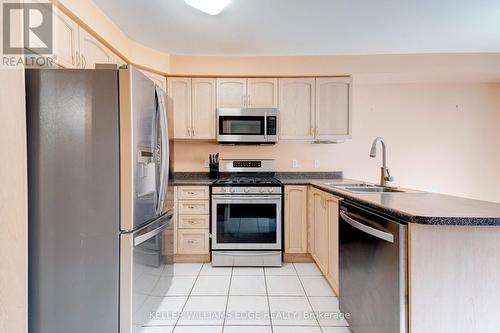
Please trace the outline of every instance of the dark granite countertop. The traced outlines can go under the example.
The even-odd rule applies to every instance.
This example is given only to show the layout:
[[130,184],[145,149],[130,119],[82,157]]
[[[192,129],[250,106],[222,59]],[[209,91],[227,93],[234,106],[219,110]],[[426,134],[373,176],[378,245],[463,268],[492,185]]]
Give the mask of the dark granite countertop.
[[[333,173],[278,173],[277,178],[285,185],[310,185],[343,198],[366,206],[396,217],[406,222],[433,225],[469,225],[473,226],[486,225],[495,225],[500,226],[500,204],[496,203],[464,198],[453,196],[428,192],[386,193],[353,193],[332,187],[337,184],[360,183],[365,182],[342,178],[342,172]],[[207,178],[207,173],[176,173],[174,180],[174,185],[210,185],[214,181]]]

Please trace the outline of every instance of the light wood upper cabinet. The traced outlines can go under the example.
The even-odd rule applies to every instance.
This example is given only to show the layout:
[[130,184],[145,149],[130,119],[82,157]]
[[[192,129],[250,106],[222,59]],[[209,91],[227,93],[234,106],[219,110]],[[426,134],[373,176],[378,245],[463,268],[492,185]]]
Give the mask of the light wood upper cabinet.
[[222,78],[217,80],[217,107],[221,108],[225,107],[230,108],[242,108],[246,107],[247,103],[247,79],[241,78]]
[[77,52],[79,49],[79,26],[71,19],[65,15],[58,9],[54,5],[53,10],[53,56],[56,63],[65,68],[75,68],[78,66],[77,61]]
[[80,28],[79,33],[79,38],[80,42],[79,47],[79,55],[76,56],[80,58],[79,61],[81,62],[79,67],[84,68],[94,69],[96,64],[107,64],[116,63],[116,59],[114,53],[94,37],[84,30]]
[[169,97],[172,101],[174,124],[174,138],[181,139],[186,139],[191,138],[191,100],[192,96],[191,83],[191,78],[168,78],[167,83]]
[[278,80],[275,78],[249,78],[247,82],[247,107],[252,108],[278,108]]
[[216,139],[216,80],[209,78],[192,78],[192,102],[191,106],[192,138],[199,139]]
[[285,253],[307,253],[307,186],[285,186],[285,209],[284,214],[285,222]]
[[278,108],[278,80],[274,78],[222,78],[217,80],[217,107],[238,108]]
[[315,140],[339,140],[346,139],[351,137],[351,78],[316,78],[316,95]]
[[314,135],[315,90],[315,78],[283,78],[279,80],[279,95],[280,125],[280,139],[298,139],[300,140],[313,139]]

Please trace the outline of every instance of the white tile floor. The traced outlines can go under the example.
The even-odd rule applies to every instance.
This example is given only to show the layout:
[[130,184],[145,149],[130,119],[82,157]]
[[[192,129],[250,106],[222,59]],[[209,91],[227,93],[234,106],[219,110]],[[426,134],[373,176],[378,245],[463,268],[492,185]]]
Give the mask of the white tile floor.
[[[173,271],[155,272],[148,272],[144,274],[160,276],[154,290],[143,290],[146,294],[143,304],[138,310],[136,318],[144,318],[136,328],[137,333],[267,333],[349,333],[348,323],[343,319],[339,319],[340,313],[337,298],[315,264],[305,263],[285,264],[280,268],[249,268],[245,267],[225,268],[215,268],[208,264],[175,264]],[[165,287],[171,277],[171,287]]]

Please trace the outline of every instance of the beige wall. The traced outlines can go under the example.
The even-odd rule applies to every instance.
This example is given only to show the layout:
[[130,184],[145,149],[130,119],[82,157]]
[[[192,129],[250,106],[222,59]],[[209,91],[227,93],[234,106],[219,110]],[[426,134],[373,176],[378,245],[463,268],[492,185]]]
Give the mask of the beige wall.
[[[445,65],[439,54],[433,62],[431,56],[375,56],[371,61],[366,57],[342,57],[341,66],[326,57],[317,58],[321,65],[311,58],[305,63],[292,59],[283,59],[276,64],[276,58],[263,57],[261,63],[257,57],[226,59],[226,65],[222,64],[224,57],[208,57],[204,68],[200,57],[172,57],[171,69],[179,73],[213,75],[251,75],[254,70],[261,75],[309,75],[352,74],[354,78],[353,99],[353,140],[342,144],[320,145],[302,142],[283,141],[275,146],[222,146],[208,142],[175,142],[176,171],[204,171],[203,164],[209,153],[220,152],[224,158],[258,157],[277,158],[279,171],[310,171],[343,170],[346,177],[362,180],[377,182],[379,178],[380,155],[375,159],[369,158],[368,154],[372,140],[377,136],[384,136],[388,146],[388,164],[396,180],[396,185],[473,198],[500,202],[500,140],[500,83],[482,81],[497,81],[493,74],[497,69],[490,63],[490,76],[483,75],[486,63],[494,58],[500,64],[500,56],[493,55],[445,56],[452,65]],[[460,71],[460,67],[469,68],[468,79],[458,80],[455,73]],[[291,169],[291,159],[299,159],[299,168]],[[373,62],[374,67],[365,66],[355,67],[355,63]],[[320,169],[313,169],[313,159],[320,159]],[[409,74],[411,70],[419,71],[420,75],[416,78]],[[331,62],[332,67],[326,66],[324,62]],[[390,67],[390,59],[394,60],[394,66]],[[475,62],[484,56],[482,63]]]
[[249,75],[277,76],[306,75],[351,75],[359,83],[404,82],[458,82],[500,82],[500,53],[492,54],[420,54],[398,55],[369,55],[347,56],[297,56],[251,57],[195,56],[180,56],[170,55],[170,75]]
[[53,0],[54,3],[58,4],[69,11],[107,42],[131,61],[132,63],[141,65],[165,73],[169,72],[170,58],[168,54],[146,47],[132,40],[91,0]]

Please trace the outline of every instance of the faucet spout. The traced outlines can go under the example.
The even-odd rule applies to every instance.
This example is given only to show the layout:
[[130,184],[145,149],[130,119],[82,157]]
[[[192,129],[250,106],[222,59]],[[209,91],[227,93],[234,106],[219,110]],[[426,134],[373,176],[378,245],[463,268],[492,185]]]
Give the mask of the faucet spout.
[[380,142],[382,146],[382,161],[381,176],[380,185],[382,186],[386,186],[388,181],[389,183],[395,179],[390,175],[389,169],[387,167],[387,150],[385,142],[383,138],[382,137],[378,137],[376,138],[375,138],[372,144],[370,152],[370,157],[375,158],[377,153],[377,149],[376,147],[378,142]]

